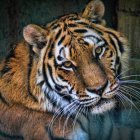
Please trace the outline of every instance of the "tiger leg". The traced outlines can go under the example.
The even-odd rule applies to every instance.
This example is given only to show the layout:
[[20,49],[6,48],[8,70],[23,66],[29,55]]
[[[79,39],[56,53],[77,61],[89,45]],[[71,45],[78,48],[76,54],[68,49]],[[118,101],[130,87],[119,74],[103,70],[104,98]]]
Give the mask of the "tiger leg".
[[[48,126],[52,120],[53,114],[49,113],[38,112],[36,111],[30,110],[24,107],[18,106],[19,105],[7,106],[0,103],[0,130],[1,131],[10,136],[15,137],[20,137],[25,139],[26,140],[51,140],[49,136],[50,136],[47,132],[46,126]],[[62,133],[63,125],[64,127],[65,118],[61,118],[60,121],[58,118],[54,123],[53,128],[53,134],[58,137],[62,137],[63,134]],[[72,120],[69,120],[67,127],[65,133],[67,138],[70,133],[71,133],[71,129],[70,127],[72,123],[70,121]],[[4,140],[9,140],[8,138]]]

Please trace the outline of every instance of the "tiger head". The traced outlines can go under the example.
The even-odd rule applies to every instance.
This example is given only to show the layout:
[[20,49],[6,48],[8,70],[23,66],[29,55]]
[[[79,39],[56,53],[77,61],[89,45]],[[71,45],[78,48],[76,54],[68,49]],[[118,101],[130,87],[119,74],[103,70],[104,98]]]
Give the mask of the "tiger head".
[[24,28],[23,34],[26,41],[32,48],[36,57],[33,58],[37,61],[36,69],[37,68],[36,80],[36,84],[40,86],[42,90],[42,97],[47,99],[47,103],[44,102],[44,106],[49,106],[46,104],[49,103],[58,108],[62,108],[64,111],[76,113],[78,109],[80,113],[81,112],[85,112],[88,110],[91,114],[102,113],[114,107],[116,103],[115,97],[119,89],[119,80],[118,76],[122,70],[126,54],[127,42],[121,33],[105,27],[102,23],[102,17],[104,14],[104,6],[102,2],[98,0],[90,2],[87,6],[82,14],[72,14],[64,16],[50,23],[45,27],[40,27],[36,25],[29,25]]

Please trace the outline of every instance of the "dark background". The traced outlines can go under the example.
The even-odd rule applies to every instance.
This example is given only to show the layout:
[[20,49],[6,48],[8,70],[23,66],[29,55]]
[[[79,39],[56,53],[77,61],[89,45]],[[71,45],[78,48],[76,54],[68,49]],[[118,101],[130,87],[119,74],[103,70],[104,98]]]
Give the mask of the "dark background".
[[[56,18],[56,17],[70,13],[81,12],[89,1],[90,0],[0,0],[0,60],[7,54],[11,45],[18,42],[22,39],[22,31],[23,27],[31,23],[40,25],[44,25]],[[130,43],[131,55],[129,60],[131,69],[129,74],[140,74],[140,0],[103,0],[106,7],[105,18],[108,27],[113,28],[122,32],[126,35]],[[113,112],[109,115],[99,116],[99,118],[93,117],[91,123],[88,125],[90,126],[89,131],[92,140],[94,139],[99,140],[140,140],[140,113],[133,108],[126,104],[124,109],[117,111]],[[138,109],[140,110],[139,102],[134,101]],[[135,79],[139,79],[137,76]]]
[[[12,44],[19,41],[22,37],[22,29],[28,24],[32,23],[40,25],[44,25],[53,20],[57,17],[60,16],[70,13],[81,12],[89,1],[90,0],[0,0],[0,46],[1,44],[0,53],[0,59],[4,56],[7,51],[9,50],[10,44]],[[117,24],[116,19],[116,15],[115,10],[116,6],[116,0],[105,0],[106,8],[106,12],[105,17],[107,21],[108,26],[115,28],[117,28]]]

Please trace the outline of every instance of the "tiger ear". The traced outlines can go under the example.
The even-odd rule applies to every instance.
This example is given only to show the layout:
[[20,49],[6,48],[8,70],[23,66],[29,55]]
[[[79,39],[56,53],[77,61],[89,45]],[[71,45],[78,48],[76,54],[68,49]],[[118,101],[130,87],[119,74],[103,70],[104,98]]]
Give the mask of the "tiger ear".
[[102,1],[98,0],[94,0],[90,1],[84,10],[82,14],[82,17],[86,18],[92,21],[92,22],[96,21],[94,22],[98,22],[102,21],[102,17],[104,16],[105,11],[105,7]]
[[41,49],[45,46],[46,42],[47,31],[44,29],[38,26],[33,24],[31,24],[27,25],[25,28],[24,26],[23,32],[23,36],[26,42],[31,45],[33,46],[33,51],[38,54],[40,49]]

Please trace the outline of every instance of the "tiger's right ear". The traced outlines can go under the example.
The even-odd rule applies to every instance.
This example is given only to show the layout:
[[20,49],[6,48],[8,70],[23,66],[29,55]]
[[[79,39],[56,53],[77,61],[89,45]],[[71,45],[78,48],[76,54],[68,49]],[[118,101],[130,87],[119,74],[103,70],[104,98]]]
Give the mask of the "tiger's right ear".
[[47,35],[47,31],[44,29],[38,26],[33,24],[31,24],[27,25],[26,27],[24,27],[23,31],[23,35],[26,42],[29,44],[33,46],[33,51],[38,54],[40,49],[42,49],[45,45],[47,40],[46,39]]
[[83,17],[93,22],[96,21],[94,22],[99,22],[101,24],[105,24],[101,22],[104,22],[102,18],[104,15],[105,11],[105,7],[102,1],[100,0],[91,0],[87,5],[84,10],[82,14],[82,18]]

